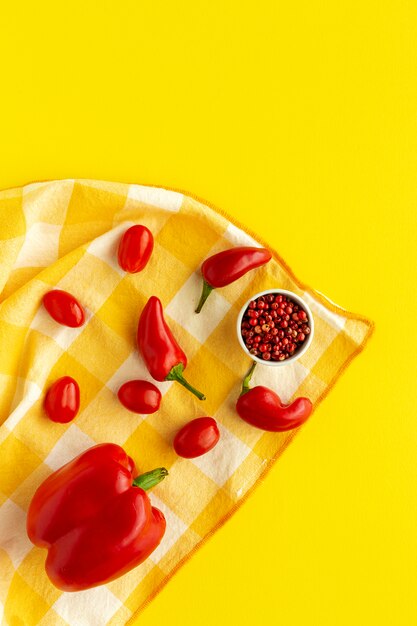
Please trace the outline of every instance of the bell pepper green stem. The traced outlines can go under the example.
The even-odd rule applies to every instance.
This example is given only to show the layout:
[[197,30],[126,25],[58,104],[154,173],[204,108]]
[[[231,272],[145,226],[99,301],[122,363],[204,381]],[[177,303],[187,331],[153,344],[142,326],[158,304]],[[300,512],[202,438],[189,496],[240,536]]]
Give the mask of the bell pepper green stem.
[[152,488],[162,481],[168,474],[168,470],[164,467],[160,467],[148,472],[142,474],[136,478],[133,482],[133,486],[141,488],[146,491]]
[[203,284],[203,288],[199,303],[198,304],[197,308],[195,310],[196,313],[200,313],[201,310],[205,302],[213,289],[204,279]]
[[241,394],[239,395],[242,395],[250,390],[250,388],[249,384],[257,363],[254,361],[248,371],[243,381],[242,386]]
[[205,400],[206,396],[198,390],[188,383],[188,381],[184,378],[183,374],[184,366],[181,362],[179,364],[173,367],[166,378],[166,380],[170,380],[178,382],[191,392],[200,400]]

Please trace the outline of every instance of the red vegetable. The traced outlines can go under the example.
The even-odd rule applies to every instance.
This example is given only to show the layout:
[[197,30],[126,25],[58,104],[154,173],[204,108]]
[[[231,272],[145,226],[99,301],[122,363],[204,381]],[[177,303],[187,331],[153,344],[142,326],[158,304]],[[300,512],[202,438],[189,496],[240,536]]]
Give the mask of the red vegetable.
[[78,384],[75,379],[69,376],[64,376],[54,382],[48,391],[45,397],[44,406],[46,412],[48,416],[53,422],[66,423],[70,421],[77,415],[80,404],[80,392]]
[[45,565],[47,574],[54,585],[63,591],[78,591],[108,582],[131,570],[145,560],[159,544],[164,534],[166,523],[163,514],[157,509],[152,507],[146,492],[161,481],[168,473],[164,467],[143,474],[134,480],[134,462],[119,445],[104,443],[91,448],[50,475],[37,489],[30,504],[27,517],[27,532],[30,540],[37,546],[49,549]]
[[278,432],[291,430],[300,426],[307,420],[311,413],[313,407],[311,402],[308,398],[300,397],[295,400],[289,405],[283,405],[278,395],[273,391],[263,386],[257,386],[253,388],[249,388],[249,382],[256,365],[254,362],[243,382],[242,391],[236,405],[237,412],[241,418],[253,426],[268,431]]
[[142,225],[134,225],[125,232],[120,241],[118,251],[118,261],[121,268],[125,271],[131,273],[137,273],[144,269],[149,260],[153,250],[154,242],[151,231],[146,227]]
[[204,400],[205,396],[186,381],[183,375],[183,371],[187,364],[187,357],[176,341],[164,318],[162,305],[158,297],[152,296],[148,301],[143,310],[139,320],[137,336],[138,347],[144,359],[146,365],[153,378],[159,381],[173,380],[180,383],[200,399]]
[[230,284],[238,279],[251,270],[266,264],[271,258],[271,254],[267,249],[254,247],[237,247],[228,249],[214,255],[205,260],[201,268],[204,281],[202,294],[196,310],[196,314],[200,312],[206,300],[213,289],[223,287]]
[[44,295],[43,299],[43,303],[46,309],[53,319],[63,325],[71,327],[80,327],[85,322],[85,316],[83,308],[73,295],[63,290],[51,290]]
[[216,421],[211,417],[202,417],[193,420],[184,425],[178,432],[174,440],[173,445],[176,452],[179,456],[186,458],[194,458],[203,455],[214,447],[220,439],[220,433]]
[[150,382],[143,380],[132,380],[123,384],[118,391],[118,397],[122,405],[129,410],[141,414],[150,414],[155,412],[159,409],[161,400],[161,392],[155,385]]

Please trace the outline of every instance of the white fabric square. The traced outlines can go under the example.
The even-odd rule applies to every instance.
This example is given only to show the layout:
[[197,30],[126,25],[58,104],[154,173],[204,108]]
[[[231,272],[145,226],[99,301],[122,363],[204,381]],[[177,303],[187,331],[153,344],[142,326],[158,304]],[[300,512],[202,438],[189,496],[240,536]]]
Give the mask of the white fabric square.
[[165,534],[160,544],[151,555],[151,558],[154,563],[158,563],[172,547],[176,542],[187,530],[187,525],[173,513],[171,509],[152,493],[151,499],[152,505],[161,510],[165,517],[167,522]]
[[162,395],[163,395],[167,392],[174,381],[161,382],[154,380],[150,373],[148,371],[143,360],[136,351],[131,353],[127,359],[122,364],[117,371],[113,374],[112,378],[107,381],[106,385],[113,393],[117,393],[120,386],[127,381],[136,379],[145,380],[153,383],[160,390]]
[[0,548],[4,550],[9,556],[16,570],[22,561],[32,548],[33,546],[26,534],[26,514],[22,509],[9,499],[0,508]]
[[67,350],[69,347],[82,332],[89,320],[92,316],[92,312],[84,305],[85,321],[83,325],[77,328],[68,327],[60,324],[51,317],[43,305],[41,305],[35,315],[30,326],[30,328],[39,332],[53,339],[63,350]]
[[201,293],[203,282],[202,277],[196,273],[193,273],[177,293],[166,308],[166,313],[177,322],[201,343],[204,343],[208,337],[225,316],[232,305],[217,290],[213,290],[207,300],[201,313],[196,315],[195,310],[198,303]]
[[343,330],[346,322],[346,318],[342,316],[331,311],[324,306],[320,303],[308,293],[304,291],[302,297],[307,303],[310,307],[314,316],[315,313],[324,320],[331,326],[339,332]]
[[222,425],[218,423],[220,434],[220,440],[212,450],[205,454],[192,460],[192,461],[203,473],[214,481],[219,487],[223,486],[245,459],[252,450],[236,437],[226,428]]
[[54,225],[42,222],[36,222],[27,231],[23,245],[14,264],[14,269],[25,267],[47,267],[56,261],[59,257],[59,239],[62,226]]
[[258,364],[252,377],[250,385],[252,387],[260,385],[270,388],[278,394],[283,403],[287,403],[293,395],[310,372],[298,361],[283,366],[275,367]]
[[71,424],[64,434],[60,438],[47,457],[44,462],[46,464],[54,470],[56,470],[83,452],[90,447],[97,444],[94,440],[87,435],[79,428],[75,424]]
[[230,222],[224,234],[224,238],[228,239],[233,246],[241,246],[260,247],[259,243],[249,235],[245,232],[241,230],[231,223]]
[[57,612],[67,623],[76,626],[97,626],[106,624],[121,607],[123,603],[105,586],[103,585],[95,588],[77,592],[77,593],[64,592],[52,606],[51,608]]
[[127,229],[134,225],[134,222],[124,222],[124,223],[114,228],[103,235],[97,238],[88,246],[87,251],[92,255],[103,261],[122,276],[126,274],[120,266],[118,262],[118,248],[121,237]]
[[42,389],[37,384],[33,382],[19,377],[14,398],[12,405],[12,411],[4,424],[8,430],[12,431],[19,422],[38,399],[42,393]]
[[130,185],[124,209],[134,208],[134,202],[130,201],[140,202],[164,209],[173,212],[178,212],[181,207],[183,200],[183,194],[176,192],[167,190],[160,188],[150,187],[132,184]]

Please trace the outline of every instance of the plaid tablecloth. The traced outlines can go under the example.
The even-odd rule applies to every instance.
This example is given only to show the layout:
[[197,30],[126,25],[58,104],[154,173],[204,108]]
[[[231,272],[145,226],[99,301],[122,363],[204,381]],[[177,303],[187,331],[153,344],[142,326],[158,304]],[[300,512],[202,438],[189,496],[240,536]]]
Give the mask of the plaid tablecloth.
[[[66,180],[32,184],[0,193],[0,459],[0,622],[7,625],[93,626],[125,624],[154,595],[192,552],[235,511],[292,439],[295,433],[265,433],[241,421],[233,409],[243,376],[250,363],[236,340],[236,317],[243,303],[255,292],[276,287],[292,290],[306,299],[315,317],[315,335],[312,345],[299,361],[282,368],[258,366],[253,381],[275,388],[284,401],[302,393],[319,405],[343,370],[362,349],[372,330],[372,324],[361,316],[349,314],[300,282],[276,252],[270,264],[248,274],[232,285],[213,292],[200,315],[193,313],[202,288],[199,268],[204,257],[234,245],[265,245],[232,221],[227,215],[188,195],[160,188],[85,180]],[[159,547],[144,564],[112,583],[76,594],[61,593],[47,579],[43,566],[46,552],[30,544],[25,531],[25,515],[33,492],[49,474],[89,446],[106,441],[122,444],[142,472],[164,464],[170,471],[169,477],[151,492],[151,501],[165,513],[168,531]],[[190,359],[186,377],[208,395],[203,404],[176,383],[157,383],[164,396],[160,412],[143,417],[124,410],[114,395],[121,383],[131,378],[151,379],[134,345],[139,314],[151,294],[161,298],[169,325]],[[186,421],[205,414],[215,416],[221,431],[220,443],[208,455],[192,460],[178,458],[171,447],[174,434]],[[146,225],[155,235],[155,248],[147,268],[137,275],[126,275],[117,265],[116,252],[121,233],[136,222]],[[81,385],[81,410],[71,424],[52,424],[41,410],[46,387],[63,374],[73,376]],[[77,330],[56,325],[40,304],[44,293],[54,287],[70,291],[87,307],[87,323]]]

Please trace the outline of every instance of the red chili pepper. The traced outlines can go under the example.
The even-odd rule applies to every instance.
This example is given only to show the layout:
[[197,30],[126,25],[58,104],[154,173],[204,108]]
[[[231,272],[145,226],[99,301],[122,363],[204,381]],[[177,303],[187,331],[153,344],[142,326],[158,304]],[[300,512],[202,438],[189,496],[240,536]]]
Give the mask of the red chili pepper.
[[161,400],[161,392],[155,385],[150,382],[143,380],[131,380],[123,384],[118,391],[118,397],[122,405],[130,411],[141,414],[150,414],[155,412],[159,409]]
[[308,398],[300,397],[296,399],[289,405],[283,405],[278,395],[273,391],[263,386],[257,386],[253,388],[249,388],[249,382],[253,373],[256,363],[253,364],[243,382],[241,395],[238,399],[236,406],[237,411],[240,417],[253,426],[267,431],[278,432],[291,430],[300,426],[306,421],[312,412],[313,406],[311,402]]
[[178,455],[185,458],[194,458],[202,455],[211,450],[217,443],[220,437],[220,433],[216,421],[211,417],[201,417],[190,421],[179,430],[174,439],[173,446]]
[[141,475],[134,480],[134,462],[119,445],[106,443],[92,447],[50,475],[37,489],[30,504],[27,519],[27,531],[29,538],[35,545],[48,549],[45,566],[47,575],[55,586],[65,591],[78,591],[108,582],[131,570],[145,560],[159,544],[165,532],[166,523],[163,514],[157,509],[152,507],[146,492],[161,481],[168,473],[165,468],[159,468]]
[[44,295],[43,300],[43,304],[48,312],[54,320],[63,325],[71,327],[78,327],[82,326],[85,320],[85,316],[83,308],[75,297],[71,294],[62,290],[51,290]]
[[179,382],[201,400],[205,400],[205,396],[187,382],[183,376],[183,371],[187,364],[187,357],[176,341],[164,318],[162,305],[158,297],[152,296],[148,301],[143,310],[139,320],[137,336],[138,347],[144,359],[146,366],[153,378],[159,381],[173,380]]
[[125,271],[131,273],[136,273],[142,270],[148,262],[153,250],[154,242],[152,233],[148,228],[142,225],[135,225],[126,230],[120,241],[118,249],[118,261],[121,268]]
[[46,412],[48,416],[53,422],[66,423],[70,421],[77,415],[80,404],[80,392],[78,384],[76,380],[68,376],[64,376],[54,382],[48,391],[45,397],[44,406]]
[[208,297],[213,289],[223,287],[230,284],[238,279],[251,270],[266,264],[271,258],[271,254],[266,248],[248,247],[235,247],[230,249],[225,250],[210,257],[203,262],[201,269],[204,281],[202,294],[198,305],[195,312],[199,313]]

